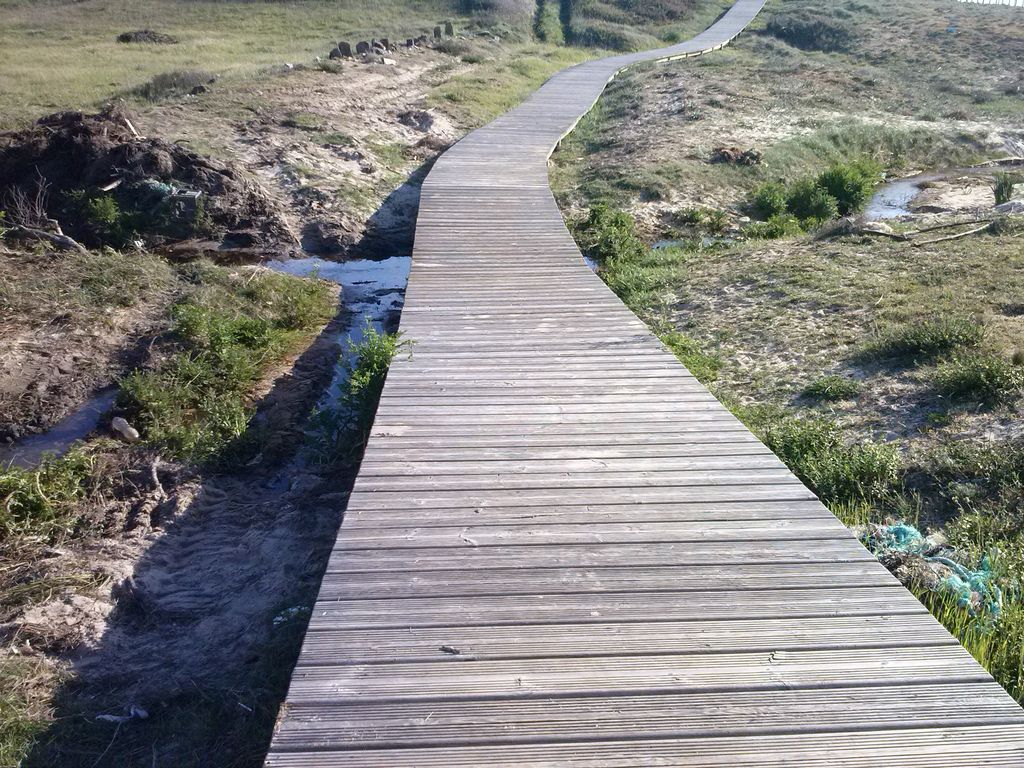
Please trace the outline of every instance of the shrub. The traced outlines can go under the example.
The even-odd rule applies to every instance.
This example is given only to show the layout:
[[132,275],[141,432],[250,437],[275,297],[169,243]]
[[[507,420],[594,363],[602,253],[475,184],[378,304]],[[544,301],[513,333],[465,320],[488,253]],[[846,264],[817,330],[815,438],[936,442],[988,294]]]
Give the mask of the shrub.
[[1013,196],[1015,186],[1021,182],[1021,178],[1009,173],[1002,172],[994,174],[992,186],[996,205],[1000,205],[1010,201]]
[[773,16],[766,25],[765,33],[802,50],[829,52],[844,52],[850,50],[856,38],[852,30],[847,26],[819,18],[808,19],[791,16]]
[[936,316],[932,318],[886,329],[876,333],[875,337],[858,354],[861,359],[933,358],[960,348],[976,346],[984,339],[984,326],[973,318],[952,316]]
[[754,192],[752,199],[752,205],[758,214],[767,219],[787,213],[787,195],[785,187],[779,182],[766,182],[758,187]]
[[628,261],[642,256],[647,251],[646,247],[636,234],[635,220],[627,213],[620,211],[613,211],[603,204],[596,204],[591,209],[583,227],[582,236],[584,248],[590,256],[600,263],[607,264],[617,261]]
[[895,447],[868,441],[852,445],[844,442],[837,427],[825,421],[790,417],[772,422],[760,431],[765,444],[826,503],[848,504],[877,501],[889,496],[900,481],[903,472],[901,459]]
[[804,230],[799,220],[791,214],[774,215],[764,222],[752,222],[743,228],[743,235],[751,239],[775,239],[785,237],[794,237],[804,234]]
[[859,393],[861,388],[859,383],[851,379],[836,375],[822,376],[810,384],[804,389],[802,394],[807,397],[823,401],[836,401],[849,399],[854,397]]
[[645,46],[645,40],[640,36],[626,29],[599,22],[592,22],[584,26],[572,25],[572,41],[574,45],[617,51],[630,52],[640,50]]
[[940,366],[936,375],[936,385],[939,391],[951,398],[976,400],[990,405],[1014,400],[1024,392],[1024,369],[999,356],[991,354],[980,355],[958,356]]
[[838,215],[838,204],[835,198],[830,195],[813,180],[805,179],[793,183],[787,192],[786,208],[802,222],[815,223],[824,222],[834,218]]
[[721,234],[729,227],[729,219],[728,215],[724,210],[718,209],[709,209],[705,211],[703,226],[706,231],[713,234]]
[[129,244],[136,231],[136,217],[123,212],[116,199],[106,193],[97,195],[80,190],[68,193],[68,199],[79,220],[73,229],[82,231],[76,233],[85,243],[92,245],[120,248]]
[[155,101],[176,96],[186,95],[199,86],[207,85],[215,80],[215,75],[207,71],[195,70],[179,70],[166,73],[158,74],[149,81],[135,88],[131,94],[149,101]]
[[882,169],[880,165],[870,160],[861,160],[849,163],[836,163],[817,177],[816,184],[836,200],[839,214],[847,215],[860,210],[869,199],[880,177]]

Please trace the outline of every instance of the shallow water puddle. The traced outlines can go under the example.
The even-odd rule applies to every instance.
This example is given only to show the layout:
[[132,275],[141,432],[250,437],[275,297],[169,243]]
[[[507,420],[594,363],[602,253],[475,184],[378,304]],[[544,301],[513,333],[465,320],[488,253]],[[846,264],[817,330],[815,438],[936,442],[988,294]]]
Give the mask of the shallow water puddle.
[[320,403],[336,399],[345,383],[353,345],[362,341],[368,324],[378,332],[384,331],[389,318],[401,309],[411,266],[411,256],[395,256],[381,260],[354,260],[343,262],[328,261],[317,257],[270,261],[264,265],[272,270],[300,277],[316,277],[338,284],[342,289],[341,305],[350,313],[349,321],[337,336],[342,348],[332,380]]
[[882,184],[872,197],[864,210],[863,218],[868,221],[875,221],[894,218],[912,213],[908,207],[921,191],[920,186],[926,181],[936,179],[939,175],[920,175]]
[[73,443],[85,437],[98,426],[102,417],[111,410],[116,400],[118,389],[114,387],[102,391],[44,433],[29,436],[8,445],[0,445],[0,466],[12,466],[28,469],[38,466],[46,454],[60,456],[67,452]]

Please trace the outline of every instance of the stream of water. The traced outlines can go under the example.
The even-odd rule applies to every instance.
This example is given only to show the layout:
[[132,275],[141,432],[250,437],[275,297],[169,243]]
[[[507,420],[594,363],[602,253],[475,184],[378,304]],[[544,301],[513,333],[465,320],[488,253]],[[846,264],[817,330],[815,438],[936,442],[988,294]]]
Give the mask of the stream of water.
[[336,399],[345,383],[353,346],[364,338],[367,327],[383,332],[391,319],[401,309],[411,266],[411,256],[395,256],[381,260],[354,260],[343,262],[327,261],[317,257],[271,261],[264,265],[275,271],[301,277],[316,277],[338,284],[342,289],[342,304],[350,313],[349,322],[343,327],[338,336],[342,349],[331,383],[321,399],[321,404]]
[[5,445],[0,444],[0,467],[13,466],[27,469],[36,467],[43,459],[45,455],[61,455],[67,452],[75,441],[82,439],[98,427],[101,419],[114,405],[118,392],[117,387],[112,387],[101,391],[72,413],[44,433],[28,436],[14,443]]

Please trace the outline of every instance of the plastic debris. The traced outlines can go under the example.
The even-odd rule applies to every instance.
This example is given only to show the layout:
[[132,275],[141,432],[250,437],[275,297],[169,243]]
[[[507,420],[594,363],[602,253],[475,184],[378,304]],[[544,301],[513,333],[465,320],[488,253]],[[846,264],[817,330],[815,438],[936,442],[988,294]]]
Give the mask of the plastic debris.
[[935,592],[953,595],[960,606],[969,610],[972,615],[986,615],[994,619],[1001,613],[1004,594],[996,582],[989,557],[985,555],[973,570],[957,561],[955,552],[940,535],[925,536],[915,527],[906,523],[868,525],[859,531],[862,542],[902,580],[917,580]]

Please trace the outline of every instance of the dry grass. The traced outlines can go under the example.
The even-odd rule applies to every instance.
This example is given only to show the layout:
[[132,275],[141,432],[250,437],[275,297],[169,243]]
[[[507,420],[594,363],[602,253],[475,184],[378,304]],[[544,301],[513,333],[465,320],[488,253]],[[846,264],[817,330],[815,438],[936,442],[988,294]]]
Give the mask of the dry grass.
[[[221,76],[237,77],[251,75],[262,67],[311,61],[314,56],[328,54],[332,41],[366,39],[373,36],[397,39],[431,28],[439,19],[454,17],[453,3],[442,0],[394,0],[338,2],[316,0],[282,3],[233,0],[86,0],[76,3],[22,0],[0,0],[0,67],[5,85],[0,93],[0,128],[12,126],[57,109],[92,107],[118,93],[130,92],[160,74],[181,70],[207,70]],[[118,33],[145,27],[174,36],[181,42],[171,45],[123,44],[116,41]]]

